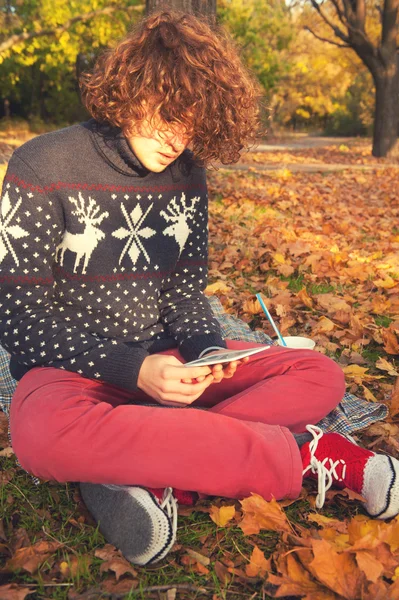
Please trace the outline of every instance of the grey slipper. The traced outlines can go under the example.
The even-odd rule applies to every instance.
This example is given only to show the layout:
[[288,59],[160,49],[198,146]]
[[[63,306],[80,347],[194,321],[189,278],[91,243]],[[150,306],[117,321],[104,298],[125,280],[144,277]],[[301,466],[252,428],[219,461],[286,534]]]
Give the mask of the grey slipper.
[[158,500],[155,495],[143,487],[135,486],[131,487],[103,484],[80,483],[80,489],[82,497],[89,511],[98,523],[100,530],[107,541],[117,547],[130,562],[141,566],[151,564],[163,559],[172,547],[176,539],[177,523],[177,503],[172,492],[172,488],[166,488],[162,501]]

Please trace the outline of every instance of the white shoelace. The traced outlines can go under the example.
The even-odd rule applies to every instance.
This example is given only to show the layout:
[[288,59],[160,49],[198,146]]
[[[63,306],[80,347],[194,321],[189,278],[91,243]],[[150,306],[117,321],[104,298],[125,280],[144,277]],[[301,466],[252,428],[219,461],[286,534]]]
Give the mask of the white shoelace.
[[[331,458],[326,457],[321,461],[316,458],[315,453],[317,449],[319,440],[324,434],[320,428],[314,425],[307,425],[306,428],[313,436],[313,440],[309,443],[310,457],[310,463],[303,471],[303,476],[310,470],[313,474],[317,473],[318,479],[318,493],[316,499],[316,507],[319,509],[323,507],[325,500],[325,495],[332,485],[334,480],[341,481],[344,479],[346,471],[346,464],[343,459],[339,459],[334,462]],[[335,469],[340,465],[342,465],[342,473],[340,477]]]
[[161,508],[165,510],[169,518],[172,518],[172,525],[173,535],[175,536],[177,532],[177,528],[178,504],[176,500],[173,495],[173,488],[167,487],[164,491],[162,500],[160,504]]

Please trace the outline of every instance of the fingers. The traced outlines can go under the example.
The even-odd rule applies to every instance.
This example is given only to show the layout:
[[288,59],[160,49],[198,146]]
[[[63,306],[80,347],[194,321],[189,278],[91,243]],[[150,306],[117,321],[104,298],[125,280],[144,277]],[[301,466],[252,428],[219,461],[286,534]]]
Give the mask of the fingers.
[[157,401],[161,404],[167,406],[178,406],[183,407],[191,404],[200,397],[203,392],[213,381],[213,376],[209,374],[201,384],[191,383],[188,385],[183,383],[179,389],[184,391],[182,392],[169,392],[161,393]]
[[212,374],[209,374],[200,382],[186,378],[186,382],[173,380],[163,380],[159,390],[158,400],[162,402],[175,402],[189,404],[198,398],[209,385],[213,382],[213,378]]
[[183,379],[195,379],[199,377],[204,377],[212,372],[210,366],[200,366],[198,367],[177,367],[172,370],[176,372],[174,374],[170,373],[170,377],[182,380]]

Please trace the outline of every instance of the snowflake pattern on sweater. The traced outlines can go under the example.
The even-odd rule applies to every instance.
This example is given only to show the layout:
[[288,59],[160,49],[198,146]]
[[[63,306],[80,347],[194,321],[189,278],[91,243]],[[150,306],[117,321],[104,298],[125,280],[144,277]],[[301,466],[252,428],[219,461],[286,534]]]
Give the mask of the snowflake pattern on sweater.
[[[25,366],[21,373],[35,366],[52,366],[77,372],[85,377],[102,380],[134,390],[141,363],[148,354],[177,345],[185,360],[193,360],[208,346],[225,346],[216,320],[203,293],[207,280],[207,195],[203,170],[195,166],[188,175],[172,168],[158,174],[143,172],[118,131],[106,139],[106,154],[100,153],[96,130],[90,122],[34,138],[14,153],[5,178],[0,208],[0,342],[13,357],[14,365]],[[83,156],[87,183],[76,182],[76,176]],[[70,163],[58,167],[63,152],[69,156]],[[86,150],[73,158],[70,153],[72,146]]]

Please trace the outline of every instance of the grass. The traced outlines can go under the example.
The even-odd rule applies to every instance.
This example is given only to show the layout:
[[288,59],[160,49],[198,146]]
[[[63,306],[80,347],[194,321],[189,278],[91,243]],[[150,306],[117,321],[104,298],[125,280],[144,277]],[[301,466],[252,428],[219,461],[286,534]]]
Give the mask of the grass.
[[[31,586],[30,599],[83,600],[107,598],[118,599],[152,598],[168,600],[174,596],[150,589],[154,586],[178,587],[178,599],[249,600],[269,600],[262,589],[263,578],[244,579],[232,574],[226,582],[220,574],[220,564],[231,564],[244,572],[256,543],[267,558],[282,551],[282,535],[264,529],[258,535],[244,536],[237,523],[221,529],[211,521],[208,513],[197,510],[179,515],[177,547],[164,561],[151,567],[137,569],[137,578],[123,573],[117,583],[114,571],[104,569],[104,561],[95,556],[95,551],[104,547],[105,539],[88,514],[80,498],[77,484],[43,483],[36,487],[29,476],[17,466],[14,458],[0,458],[3,483],[0,488],[0,542],[0,551],[3,566],[18,547],[26,547],[40,540],[60,542],[61,546],[32,574],[20,569],[0,569],[0,585],[11,583]],[[279,211],[280,192],[283,199],[284,185],[277,173],[266,176],[250,171],[241,179],[243,187],[255,189],[256,195],[254,202],[249,201],[247,189],[238,196],[239,187],[231,179],[231,172],[220,170],[217,175],[220,186],[212,195],[213,226],[217,231],[211,243],[215,249],[215,262],[234,243],[240,250],[237,257],[227,257],[227,261],[242,261],[242,265],[223,271],[222,275],[232,286],[233,311],[241,306],[247,298],[259,291],[267,294],[267,279],[288,283],[288,290],[294,294],[305,288],[310,296],[328,293],[342,295],[352,291],[352,282],[320,276],[315,280],[310,268],[300,269],[301,257],[289,257],[296,271],[286,278],[266,256],[255,255],[258,248],[270,248],[268,236],[276,230],[283,242],[285,233],[294,231],[291,220],[296,218],[296,204]],[[306,518],[313,510],[312,497],[306,496],[287,506],[284,510],[294,530],[301,531],[316,527]],[[359,502],[347,502],[345,496],[336,496],[323,508],[323,515],[343,521],[364,512]],[[324,312],[300,305],[298,321],[288,333],[311,335],[311,321],[316,322]],[[386,355],[381,344],[373,341],[360,352],[371,368],[380,357]],[[210,558],[209,573],[200,573],[196,564],[190,565],[187,549],[194,550]],[[277,204],[266,203],[267,187],[276,180],[280,189]],[[382,313],[374,316],[375,326],[388,328],[394,319]],[[263,314],[246,315],[252,327],[262,327],[265,323]],[[339,360],[344,347],[334,350],[325,349],[328,356]],[[260,224],[266,230],[259,245],[257,234],[253,233]],[[373,294],[373,274],[365,284],[368,293]],[[357,299],[352,305],[353,310],[361,309],[363,299]],[[202,501],[197,508],[206,510],[212,502]],[[222,218],[231,225],[230,230],[222,231]],[[375,240],[365,231],[362,242]],[[0,121],[0,131],[9,132],[5,124]],[[306,491],[314,490],[314,485],[305,483]],[[76,558],[81,566],[77,570],[74,566]],[[399,228],[393,228],[393,235],[399,234]],[[331,178],[331,174],[325,173],[320,176]],[[338,332],[345,328],[338,323]],[[385,383],[394,381],[386,377]],[[393,363],[393,356],[386,356]]]
[[[39,540],[58,541],[63,545],[32,575],[22,569],[8,570],[4,568],[0,574],[0,585],[15,582],[22,586],[29,586],[34,592],[29,598],[43,598],[68,599],[71,588],[78,595],[91,588],[97,590],[96,598],[101,598],[101,584],[113,578],[109,572],[101,572],[102,561],[94,556],[95,550],[103,547],[106,541],[86,513],[80,500],[77,484],[59,484],[52,482],[44,482],[36,486],[29,475],[17,467],[13,458],[1,458],[2,476],[9,476],[11,480],[0,488],[0,508],[7,538],[13,544],[13,535],[24,530],[32,545]],[[229,582],[221,583],[215,571],[215,563],[233,555],[241,556],[245,567],[253,549],[253,542],[244,536],[239,527],[218,529],[205,512],[193,512],[188,515],[179,517],[178,537],[179,549],[177,553],[171,553],[165,561],[152,567],[139,568],[139,586],[133,590],[122,594],[122,598],[152,598],[148,590],[152,586],[189,585],[199,588],[205,588],[221,599],[254,597],[254,586],[238,583],[234,575]],[[209,576],[202,575],[188,565],[181,564],[180,558],[186,554],[187,547],[210,556]],[[266,555],[275,549],[279,535],[265,531],[258,536]],[[83,567],[74,575],[60,575],[60,564],[70,564],[74,556],[82,563]],[[186,594],[184,590],[179,590],[179,598],[199,598],[205,596],[190,589]],[[1,548],[5,563],[8,558],[5,548]],[[84,565],[84,559],[90,557],[89,565]],[[260,586],[261,582],[257,581],[255,585]],[[129,578],[122,576],[126,580],[129,584]]]
[[374,317],[374,320],[377,326],[381,327],[388,328],[390,324],[395,320],[385,315],[378,315]]

